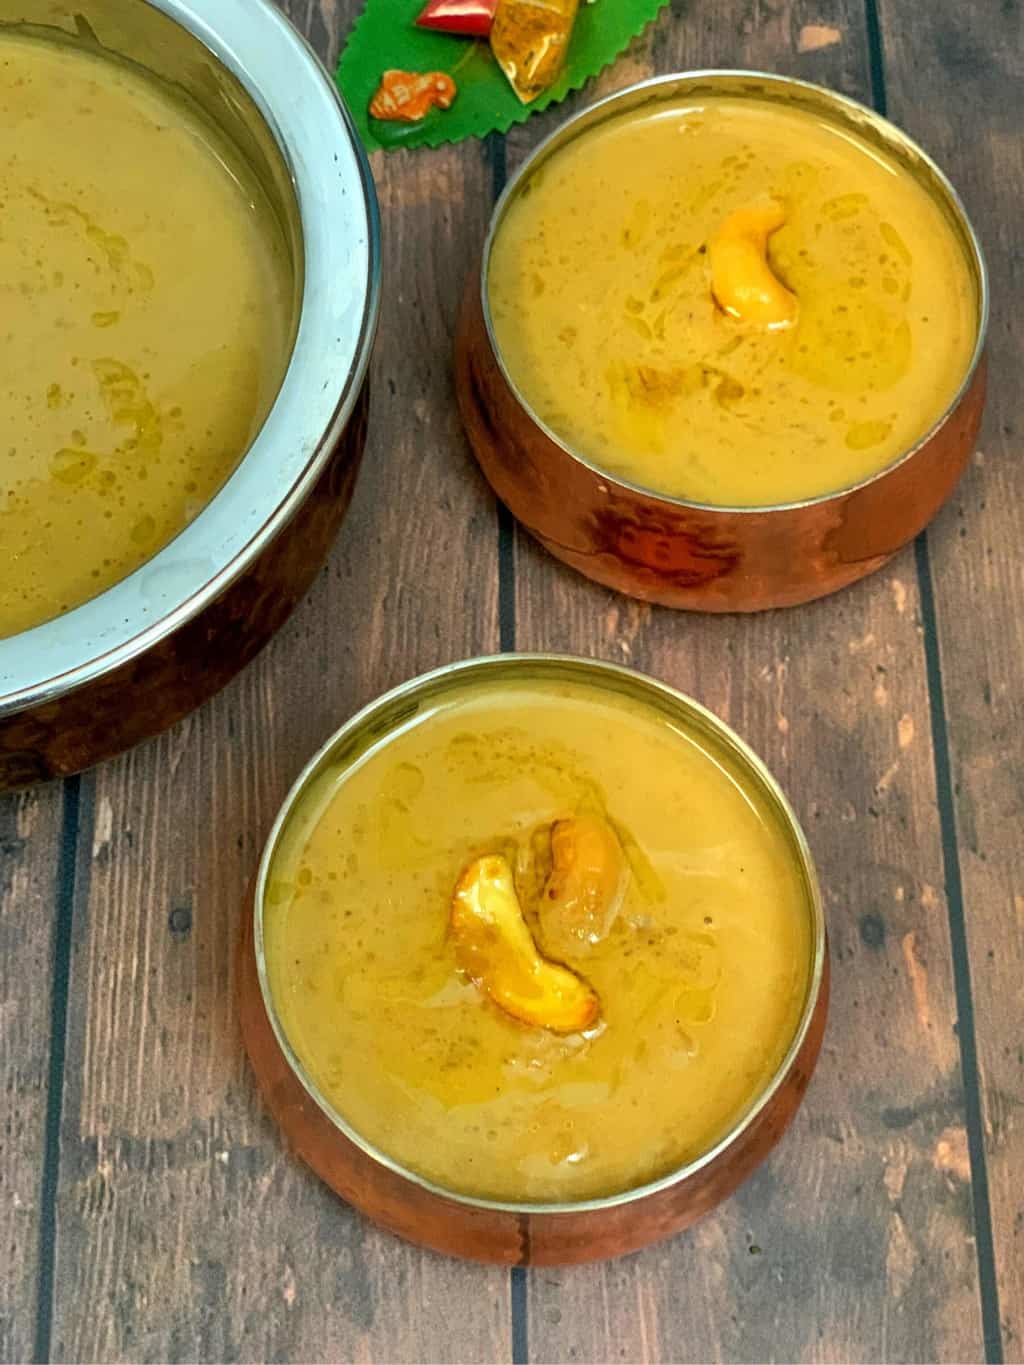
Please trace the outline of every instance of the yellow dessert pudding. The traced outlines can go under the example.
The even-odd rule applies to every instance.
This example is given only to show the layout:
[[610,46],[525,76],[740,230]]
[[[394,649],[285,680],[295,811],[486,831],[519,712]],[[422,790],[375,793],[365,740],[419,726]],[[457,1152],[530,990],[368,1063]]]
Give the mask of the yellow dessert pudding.
[[682,706],[659,705],[626,688],[540,674],[471,679],[438,693],[409,719],[339,748],[293,802],[265,871],[261,946],[271,1009],[302,1070],[328,1106],[386,1158],[456,1194],[528,1203],[573,1202],[628,1191],[672,1172],[725,1137],[776,1078],[805,1012],[814,962],[814,893],[779,808],[713,733],[688,723]]
[[283,235],[258,184],[230,145],[190,106],[141,70],[76,46],[5,31],[0,38],[0,404],[0,638],[30,628],[83,603],[131,572],[178,534],[215,494],[261,427],[284,374],[290,344],[295,283]]
[[509,377],[532,412],[571,450],[617,477],[655,492],[714,506],[770,506],[838,492],[878,472],[909,450],[945,414],[968,372],[979,331],[979,295],[962,243],[937,201],[910,173],[848,127],[769,99],[725,94],[659,100],[584,129],[541,161],[511,199],[493,238],[485,287],[497,348]]

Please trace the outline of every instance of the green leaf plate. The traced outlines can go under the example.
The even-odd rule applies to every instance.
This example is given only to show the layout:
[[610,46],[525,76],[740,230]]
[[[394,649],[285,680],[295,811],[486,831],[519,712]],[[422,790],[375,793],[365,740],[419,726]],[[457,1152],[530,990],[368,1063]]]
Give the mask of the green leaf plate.
[[[414,24],[424,0],[369,0],[340,57],[337,79],[367,150],[440,145],[497,131],[502,133],[578,89],[618,57],[633,39],[653,20],[669,0],[599,0],[582,6],[574,29],[568,61],[560,78],[547,93],[525,107],[514,93],[492,55],[488,43],[418,29]],[[451,109],[434,111],[415,125],[370,119],[367,109],[384,70],[392,68],[415,72],[444,71],[453,77],[459,92]]]

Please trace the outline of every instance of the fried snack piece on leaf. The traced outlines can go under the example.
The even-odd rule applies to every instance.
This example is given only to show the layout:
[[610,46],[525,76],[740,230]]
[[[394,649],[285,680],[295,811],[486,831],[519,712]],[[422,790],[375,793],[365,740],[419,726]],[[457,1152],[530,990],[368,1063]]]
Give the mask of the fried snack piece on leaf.
[[569,969],[540,955],[522,912],[508,859],[498,855],[487,855],[469,864],[460,877],[453,895],[450,924],[458,964],[468,977],[502,1010],[522,1022],[563,1035],[591,1028],[600,1015],[600,1001],[590,985]]
[[372,118],[385,121],[419,122],[434,108],[448,109],[457,95],[456,83],[446,73],[438,71],[423,74],[391,69],[383,73],[380,84],[369,105],[369,112]]
[[553,85],[563,69],[578,9],[578,0],[498,0],[490,37],[492,52],[519,99],[525,104],[530,103]]

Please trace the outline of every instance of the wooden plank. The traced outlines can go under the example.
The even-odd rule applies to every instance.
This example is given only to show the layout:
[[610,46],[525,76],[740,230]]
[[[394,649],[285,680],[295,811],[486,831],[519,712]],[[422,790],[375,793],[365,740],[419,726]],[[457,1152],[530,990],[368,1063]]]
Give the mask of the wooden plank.
[[1024,875],[1018,850],[1024,815],[1024,695],[1020,682],[1024,643],[1024,575],[1020,551],[1024,477],[1018,381],[1024,349],[1016,311],[1024,285],[1019,246],[1019,186],[1024,178],[1024,143],[1021,138],[1024,15],[1018,5],[964,6],[938,0],[906,22],[887,5],[881,8],[890,113],[942,164],[965,200],[987,253],[992,293],[990,400],[979,451],[953,502],[928,533],[951,752],[951,775],[982,1089],[984,1132],[1004,1347],[1007,1359],[1024,1360],[1024,974]]
[[43,1180],[51,1037],[52,957],[57,919],[56,877],[61,864],[62,788],[58,783],[34,791],[0,797],[0,1264],[0,1361],[26,1360],[32,1355],[36,1325]]
[[[330,563],[288,627],[255,665],[222,696],[167,736],[96,773],[88,875],[76,907],[60,1182],[54,1352],[61,1359],[493,1360],[510,1354],[508,1274],[421,1253],[372,1228],[288,1155],[256,1096],[240,1044],[234,1007],[232,953],[243,894],[275,809],[310,752],[356,707],[395,682],[451,658],[496,648],[497,519],[482,480],[469,475],[450,392],[449,355],[463,262],[461,243],[482,233],[490,178],[477,144],[454,151],[394,156],[375,165],[385,220],[385,300],[374,370],[370,441],[353,508]],[[325,55],[333,55],[348,6],[299,2],[291,10]]]
[[[689,691],[734,725],[766,759],[790,794],[815,850],[825,888],[834,966],[832,1017],[819,1070],[791,1134],[768,1165],[718,1213],[672,1243],[614,1264],[573,1273],[537,1272],[528,1281],[530,1358],[592,1360],[971,1360],[982,1350],[951,958],[929,726],[929,703],[913,551],[902,554],[888,571],[827,602],[755,618],[700,618],[637,605],[588,584],[517,537],[517,647],[574,650],[631,664]],[[672,13],[601,83],[607,89],[651,73],[701,66],[746,65],[795,73],[865,97],[869,70],[864,13],[858,3],[750,5],[721,1]],[[518,156],[541,130],[532,124],[513,139]]]

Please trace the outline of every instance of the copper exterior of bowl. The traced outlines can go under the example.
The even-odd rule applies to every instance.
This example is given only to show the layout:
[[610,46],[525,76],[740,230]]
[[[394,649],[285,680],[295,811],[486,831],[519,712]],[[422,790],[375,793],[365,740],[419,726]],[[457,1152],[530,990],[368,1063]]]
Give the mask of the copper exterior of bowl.
[[[244,1041],[267,1106],[295,1152],[339,1195],[392,1233],[434,1250],[474,1260],[511,1265],[559,1265],[606,1259],[632,1251],[681,1231],[729,1196],[760,1164],[782,1136],[801,1103],[819,1054],[827,1017],[831,973],[820,895],[810,855],[796,819],[764,766],[727,728],[696,704],[659,683],[613,665],[553,656],[514,655],[493,657],[450,666],[409,683],[371,704],[326,743],[296,782],[268,840],[260,872],[244,902],[238,952],[238,1004]],[[529,1205],[498,1202],[451,1194],[399,1166],[361,1140],[330,1107],[309,1080],[274,1019],[261,945],[261,896],[276,839],[294,803],[336,749],[345,749],[361,726],[376,742],[388,729],[384,716],[390,707],[402,724],[408,723],[421,690],[453,676],[514,667],[575,670],[580,677],[629,679],[677,699],[702,718],[709,732],[728,737],[729,744],[770,793],[786,825],[808,883],[814,928],[812,966],[803,1016],[792,1045],[767,1091],[708,1155],[646,1187],[575,1205]]]
[[679,1233],[732,1194],[774,1148],[798,1109],[817,1061],[826,1022],[830,977],[827,960],[810,1030],[775,1096],[734,1146],[686,1180],[628,1202],[574,1212],[515,1212],[477,1206],[439,1194],[383,1165],[337,1129],[299,1081],[275,1038],[261,995],[252,932],[251,900],[245,901],[238,961],[239,1007],[245,1043],[268,1108],[293,1149],[332,1190],[387,1230],[412,1242],[449,1255],[505,1265],[551,1265],[574,1264],[616,1257]]
[[[983,257],[962,205],[941,172],[914,144],[871,110],[816,86],[758,73],[699,72],[655,79],[614,95],[578,115],[538,148],[511,183],[496,208],[482,262],[467,281],[456,338],[455,368],[457,397],[469,441],[492,488],[513,514],[552,554],[595,581],[629,595],[671,607],[712,612],[741,612],[796,605],[829,594],[875,571],[924,528],[948,498],[973,451],[982,416],[986,385],[984,346],[989,294]],[[486,273],[490,247],[505,208],[532,169],[585,127],[653,101],[703,93],[737,93],[775,99],[839,118],[890,153],[931,189],[958,235],[976,280],[979,318],[976,348],[963,385],[941,420],[901,459],[854,487],[798,503],[761,508],[722,508],[692,503],[633,486],[599,469],[561,443],[531,412],[502,365],[486,310]]]
[[288,246],[293,286],[292,352],[277,395],[262,427],[221,489],[187,526],[153,557],[106,592],[37,627],[0,639],[0,791],[71,774],[106,759],[175,723],[227,683],[268,641],[310,586],[326,557],[352,496],[366,435],[367,371],[378,315],[380,254],[377,209],[368,162],[333,82],[305,42],[269,0],[0,0],[0,21],[39,37],[105,51],[111,60],[139,66],[189,104],[196,119],[210,121],[248,162]]

